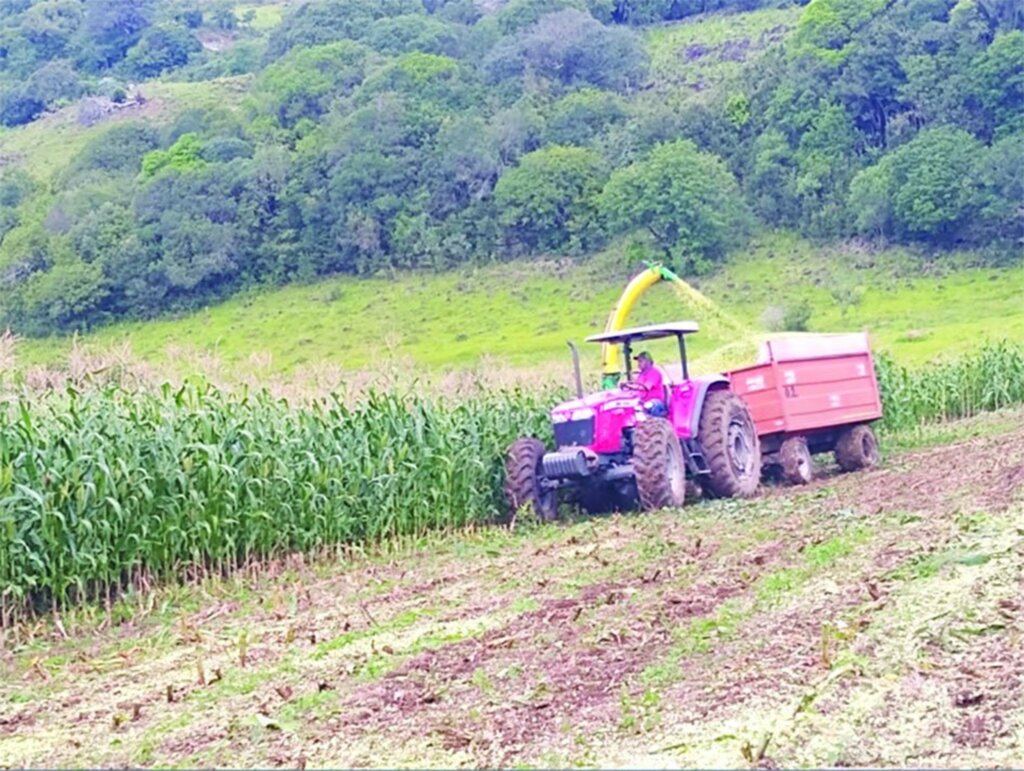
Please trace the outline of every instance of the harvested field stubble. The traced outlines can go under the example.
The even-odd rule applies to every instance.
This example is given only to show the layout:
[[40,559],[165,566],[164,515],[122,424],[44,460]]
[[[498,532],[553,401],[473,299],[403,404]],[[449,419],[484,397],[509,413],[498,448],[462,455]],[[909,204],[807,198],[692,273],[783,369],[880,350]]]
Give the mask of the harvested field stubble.
[[[343,565],[293,564],[274,578],[207,582],[200,590],[157,590],[155,607],[116,627],[45,638],[5,655],[0,667],[6,688],[0,707],[0,755],[9,765],[227,765],[388,766],[595,765],[628,767],[871,766],[1010,766],[1020,757],[1024,707],[1019,701],[1024,581],[1024,432],[1018,412],[984,434],[958,443],[894,455],[883,470],[821,478],[806,488],[778,490],[755,501],[720,501],[676,511],[508,531],[434,537],[416,549]],[[961,470],[963,457],[975,458],[985,475]]]

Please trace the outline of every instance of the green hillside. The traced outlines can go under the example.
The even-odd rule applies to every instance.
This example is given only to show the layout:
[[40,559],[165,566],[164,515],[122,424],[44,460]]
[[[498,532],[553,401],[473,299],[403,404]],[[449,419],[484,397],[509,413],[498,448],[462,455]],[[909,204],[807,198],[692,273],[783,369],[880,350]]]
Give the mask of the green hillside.
[[[194,365],[196,354],[209,354],[229,368],[287,374],[303,366],[326,362],[357,370],[379,366],[383,360],[409,361],[427,369],[497,363],[526,368],[554,361],[568,361],[566,343],[600,330],[630,274],[608,253],[589,262],[519,262],[443,273],[397,273],[394,278],[334,279],[267,292],[243,295],[180,318],[116,325],[78,340],[87,346],[101,348],[129,344],[134,355],[175,372]],[[665,283],[654,288],[642,299],[631,320],[637,323],[693,317],[704,327],[692,344],[697,358],[765,331],[774,312],[797,312],[806,305],[807,328],[814,331],[869,330],[876,344],[907,362],[921,362],[971,349],[984,339],[1024,339],[1024,269],[964,268],[954,255],[931,265],[929,275],[921,275],[916,257],[900,250],[869,251],[849,245],[819,248],[788,234],[757,238],[747,253],[733,255],[724,270],[694,283],[727,314],[725,320],[687,302]],[[69,339],[23,340],[17,347],[19,365],[60,365],[72,344]],[[749,356],[750,347],[738,346],[721,363],[740,364]],[[715,357],[706,363],[721,366]]]
[[61,365],[74,336],[99,347],[129,343],[136,356],[178,372],[193,353],[232,367],[283,373],[324,362],[361,370],[386,357],[434,370],[495,360],[527,368],[564,356],[564,342],[599,328],[626,279],[646,260],[662,260],[691,280],[739,324],[708,319],[664,288],[645,298],[636,320],[696,315],[706,325],[695,351],[746,355],[750,340],[769,329],[869,329],[879,345],[910,361],[924,361],[992,337],[1021,338],[1024,186],[1018,159],[1024,150],[1024,19],[1011,2],[716,0],[676,3],[583,1],[353,0],[265,3],[68,0],[57,11],[46,0],[0,10],[0,37],[11,42],[0,64],[0,324],[18,336],[18,366]]
[[25,126],[0,132],[0,155],[41,182],[50,182],[55,173],[63,170],[90,141],[100,140],[112,125],[138,121],[154,126],[166,125],[186,111],[236,107],[244,96],[250,77],[238,76],[198,82],[150,82],[138,88],[146,102],[140,105],[131,105],[92,125],[85,125],[79,119],[80,104],[71,105],[49,114]]

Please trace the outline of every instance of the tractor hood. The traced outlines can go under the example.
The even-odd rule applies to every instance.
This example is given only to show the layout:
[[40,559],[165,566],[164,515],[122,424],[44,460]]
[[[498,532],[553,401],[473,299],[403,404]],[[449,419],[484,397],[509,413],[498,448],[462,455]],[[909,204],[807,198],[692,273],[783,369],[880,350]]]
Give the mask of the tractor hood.
[[634,392],[618,388],[608,390],[596,392],[583,398],[570,400],[558,405],[551,410],[551,419],[554,424],[575,420],[593,418],[599,412],[621,409],[641,409],[641,398]]
[[644,419],[641,399],[636,393],[615,388],[596,393],[560,404],[550,412],[557,448],[576,447],[585,448],[597,453],[616,453],[622,450],[622,429],[634,426],[638,418]]
[[[599,454],[619,453],[622,449],[623,431],[648,418],[639,394],[616,387],[562,403],[553,408],[550,412],[556,448],[569,447],[588,448]],[[697,438],[704,399],[710,389],[728,387],[728,380],[720,375],[707,375],[669,385],[671,396],[668,403],[668,418],[681,439]]]

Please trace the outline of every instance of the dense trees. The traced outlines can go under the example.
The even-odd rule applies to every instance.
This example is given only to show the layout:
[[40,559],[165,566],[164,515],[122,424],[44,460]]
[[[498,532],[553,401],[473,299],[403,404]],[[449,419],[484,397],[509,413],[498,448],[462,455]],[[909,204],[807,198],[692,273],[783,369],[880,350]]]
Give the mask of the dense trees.
[[[252,284],[307,279],[326,273],[428,268],[541,253],[585,253],[611,244],[637,255],[654,254],[683,270],[703,270],[724,257],[756,224],[791,227],[819,240],[861,235],[929,246],[986,245],[992,255],[1019,255],[1024,241],[1024,23],[1017,3],[994,0],[810,0],[790,38],[761,57],[753,69],[712,93],[668,92],[650,71],[640,25],[710,11],[792,4],[785,0],[514,0],[488,13],[471,0],[320,0],[293,5],[281,25],[261,39],[226,3],[156,0],[23,0],[0,9],[0,121],[14,126],[87,92],[110,92],[126,79],[253,73],[243,108],[188,110],[166,125],[113,121],[50,180],[38,180],[15,168],[0,169],[0,322],[26,334],[41,334],[195,306]],[[200,49],[202,30],[235,35],[234,45],[217,55]]]
[[24,0],[0,6],[0,123],[11,126],[30,122],[46,109],[76,98],[89,89],[101,90],[97,79],[110,75],[131,79],[147,78],[184,65],[202,50],[193,28],[202,22],[203,14],[198,8],[151,0]]
[[358,40],[369,34],[373,27],[373,23],[379,20],[424,12],[419,0],[312,0],[297,6],[271,34],[267,55],[274,60],[293,48],[324,44],[347,39]]
[[1020,248],[1024,238],[1024,134],[1014,134],[986,148],[966,131],[949,126],[925,130],[875,164],[858,173],[850,187],[850,207],[856,216],[855,227],[865,234],[896,237],[902,240],[928,239],[938,243],[949,242],[960,235],[981,242],[1003,239]]
[[83,3],[84,13],[83,23],[77,30],[73,43],[76,62],[83,71],[96,74],[115,66],[124,59],[129,50],[142,38],[143,34],[156,18],[156,0],[90,0]]
[[500,42],[485,60],[485,67],[493,83],[516,77],[538,76],[567,86],[587,85],[619,91],[628,91],[636,87],[646,72],[647,58],[639,38],[625,29],[604,26],[587,13],[571,8],[542,15],[533,25]]
[[1024,105],[1020,73],[1024,71],[1024,34],[1019,29],[1020,15],[1006,12],[1000,3],[898,0],[892,2],[811,0],[770,87],[752,91],[751,155],[739,159],[745,188],[758,213],[770,221],[799,226],[809,234],[832,238],[854,232],[936,243],[982,242],[1001,237],[1019,250],[1019,227],[982,228],[971,217],[978,210],[976,182],[985,165],[984,143],[1020,134]]
[[980,153],[980,144],[970,134],[960,129],[942,127],[923,131],[910,141],[884,157],[875,165],[862,170],[854,180],[851,189],[851,206],[858,216],[857,224],[861,229],[912,237],[917,236],[948,237],[952,230],[964,220],[974,202],[972,167]]
[[367,50],[361,45],[348,40],[294,50],[262,71],[252,92],[259,113],[272,118],[282,127],[293,128],[301,119],[316,120],[328,110],[333,99],[349,93],[364,78]]
[[141,79],[150,78],[160,74],[164,71],[180,67],[188,62],[190,57],[201,49],[200,43],[187,27],[173,22],[149,26],[141,35],[137,43],[128,50],[125,56],[125,69],[130,75]]
[[550,145],[524,156],[519,164],[502,176],[495,188],[494,201],[510,245],[527,253],[565,249],[583,249],[593,244],[596,220],[596,198],[606,177],[605,162],[597,152],[581,148]]
[[710,260],[721,257],[727,248],[740,242],[745,221],[745,208],[735,180],[723,161],[714,155],[701,152],[687,139],[658,145],[648,156],[613,173],[600,198],[600,207],[609,224],[616,230],[628,232],[640,227],[649,231],[669,262],[688,269],[700,268]]

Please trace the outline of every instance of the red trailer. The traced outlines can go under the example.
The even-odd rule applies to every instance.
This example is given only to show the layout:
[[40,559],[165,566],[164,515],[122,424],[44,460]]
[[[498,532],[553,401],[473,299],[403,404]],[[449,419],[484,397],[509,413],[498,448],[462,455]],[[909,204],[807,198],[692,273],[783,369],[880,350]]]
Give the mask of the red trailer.
[[789,481],[801,485],[813,477],[812,454],[834,451],[839,466],[848,471],[870,467],[878,463],[879,455],[877,440],[869,424],[882,416],[882,406],[867,334],[850,334],[812,334],[773,339],[762,344],[757,364],[728,373],[732,390],[743,398],[749,407],[761,444],[764,468],[780,468]]

